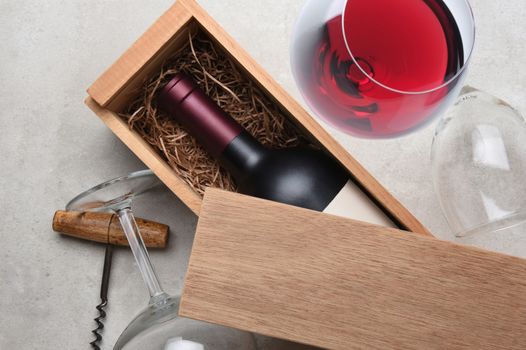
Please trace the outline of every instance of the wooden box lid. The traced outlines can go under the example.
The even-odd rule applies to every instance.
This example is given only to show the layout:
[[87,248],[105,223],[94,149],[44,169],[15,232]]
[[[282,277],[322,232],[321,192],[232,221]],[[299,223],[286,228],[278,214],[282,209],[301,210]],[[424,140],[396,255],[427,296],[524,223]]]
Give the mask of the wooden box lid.
[[394,229],[386,228],[232,193],[212,189],[207,191],[203,203],[182,298],[180,315],[330,349],[526,349],[526,260],[438,240]]

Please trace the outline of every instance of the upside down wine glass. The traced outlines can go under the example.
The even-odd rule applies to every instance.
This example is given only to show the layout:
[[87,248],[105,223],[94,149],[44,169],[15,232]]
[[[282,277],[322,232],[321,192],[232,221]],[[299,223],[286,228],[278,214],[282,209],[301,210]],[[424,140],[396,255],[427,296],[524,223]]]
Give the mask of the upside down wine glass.
[[255,349],[253,334],[185,318],[178,317],[179,303],[179,298],[171,296],[164,292],[157,277],[136,223],[131,207],[132,201],[137,197],[151,190],[161,183],[150,170],[144,170],[105,182],[82,193],[73,199],[67,204],[66,209],[70,211],[114,211],[118,216],[142,276],[150,294],[150,299],[146,308],[134,318],[121,335],[113,349],[190,350],[251,350]]
[[291,49],[291,62],[293,75],[306,102],[318,117],[348,134],[368,138],[385,138],[403,135],[424,126],[454,101],[460,90],[472,52],[475,38],[474,20],[469,3],[465,0],[309,0],[304,7],[296,24]]
[[[431,158],[432,162],[432,175],[437,195],[444,213],[451,228],[457,237],[463,237],[463,242],[475,242],[488,246],[492,242],[491,248],[504,246],[504,237],[509,242],[523,240],[526,224],[526,184],[524,180],[526,173],[526,122],[523,116],[506,102],[489,94],[471,87],[464,87],[461,95],[458,100],[447,112],[437,127],[432,146]],[[514,249],[508,249],[507,253],[511,253]]]

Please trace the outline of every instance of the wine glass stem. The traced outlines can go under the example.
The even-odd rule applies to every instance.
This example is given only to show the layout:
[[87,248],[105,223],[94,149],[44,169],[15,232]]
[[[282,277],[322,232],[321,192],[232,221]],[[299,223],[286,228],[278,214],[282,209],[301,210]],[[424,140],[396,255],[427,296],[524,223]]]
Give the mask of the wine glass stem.
[[131,249],[139,268],[140,272],[147,287],[151,298],[161,295],[163,292],[159,281],[150,260],[149,255],[141,236],[132,211],[130,207],[127,207],[116,210],[122,227],[129,243]]

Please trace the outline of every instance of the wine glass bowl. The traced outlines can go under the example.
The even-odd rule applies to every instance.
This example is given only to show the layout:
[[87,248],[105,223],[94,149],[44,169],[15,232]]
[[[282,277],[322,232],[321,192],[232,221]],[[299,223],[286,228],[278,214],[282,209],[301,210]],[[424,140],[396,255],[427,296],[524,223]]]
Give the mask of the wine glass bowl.
[[291,67],[297,84],[306,102],[318,117],[348,134],[369,138],[385,138],[403,135],[426,125],[454,100],[460,90],[473,48],[475,36],[473,15],[467,0],[406,0],[402,1],[382,0],[309,0],[304,7],[295,26],[291,50]]
[[128,348],[132,348],[129,344],[133,343],[135,338],[140,334],[143,339],[147,333],[155,332],[155,329],[168,323],[172,320],[178,317],[179,299],[165,294],[150,301],[148,305],[132,320],[119,337],[114,347],[114,350]]

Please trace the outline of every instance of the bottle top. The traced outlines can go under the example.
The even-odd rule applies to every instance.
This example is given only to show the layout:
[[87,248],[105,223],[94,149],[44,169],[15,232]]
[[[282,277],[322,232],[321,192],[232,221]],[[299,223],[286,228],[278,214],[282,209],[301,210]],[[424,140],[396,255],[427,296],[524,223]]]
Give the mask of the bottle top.
[[224,112],[213,100],[204,93],[190,77],[182,73],[177,73],[162,89],[158,96],[158,104],[161,109],[175,118],[175,120],[187,128],[192,135],[206,148],[209,153],[216,157],[220,155],[226,147],[235,138],[243,131],[242,127],[231,117]]

